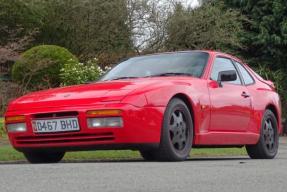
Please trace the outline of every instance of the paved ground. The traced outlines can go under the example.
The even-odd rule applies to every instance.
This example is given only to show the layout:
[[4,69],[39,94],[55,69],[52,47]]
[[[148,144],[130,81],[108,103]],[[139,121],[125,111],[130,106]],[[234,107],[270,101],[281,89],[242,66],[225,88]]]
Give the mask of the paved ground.
[[154,191],[178,192],[176,191],[193,192],[211,192],[215,191],[222,192],[263,192],[267,191],[276,192],[287,192],[287,140],[285,137],[281,142],[280,151],[276,160],[251,160],[246,157],[234,158],[227,158],[191,159],[185,162],[169,163],[160,163],[136,161],[129,162],[125,161],[115,162],[101,162],[65,163],[46,165],[14,164],[0,164],[0,192],[82,192],[102,192],[109,191],[130,192],[141,191],[145,192]]

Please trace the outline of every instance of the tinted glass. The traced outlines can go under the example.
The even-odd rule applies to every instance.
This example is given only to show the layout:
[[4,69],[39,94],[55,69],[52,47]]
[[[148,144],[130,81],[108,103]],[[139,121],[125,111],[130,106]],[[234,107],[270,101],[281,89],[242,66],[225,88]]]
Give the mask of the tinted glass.
[[254,83],[254,81],[250,74],[249,73],[240,63],[236,62],[235,62],[241,74],[246,85],[249,85]]
[[177,53],[163,54],[144,56],[131,58],[119,64],[106,74],[101,80],[111,80],[116,78],[127,77],[143,77],[154,76],[158,74],[169,73],[185,73],[191,76],[198,77],[202,75],[204,70],[207,63],[209,54],[204,52],[186,52],[184,53]]
[[216,81],[218,80],[218,76],[219,72],[224,71],[235,70],[237,75],[237,79],[234,81],[230,81],[225,83],[240,84],[241,84],[241,82],[236,69],[234,65],[233,64],[230,59],[223,58],[217,57],[219,58],[216,58],[213,66],[211,75],[211,79]]

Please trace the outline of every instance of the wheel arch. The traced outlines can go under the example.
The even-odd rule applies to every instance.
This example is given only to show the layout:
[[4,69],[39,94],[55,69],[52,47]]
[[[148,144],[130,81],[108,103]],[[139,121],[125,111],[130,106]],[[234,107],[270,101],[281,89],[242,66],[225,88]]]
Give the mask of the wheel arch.
[[278,127],[281,122],[278,121],[280,121],[279,114],[277,110],[277,109],[274,104],[268,104],[265,109],[265,110],[269,110],[273,112],[277,120],[278,125]]

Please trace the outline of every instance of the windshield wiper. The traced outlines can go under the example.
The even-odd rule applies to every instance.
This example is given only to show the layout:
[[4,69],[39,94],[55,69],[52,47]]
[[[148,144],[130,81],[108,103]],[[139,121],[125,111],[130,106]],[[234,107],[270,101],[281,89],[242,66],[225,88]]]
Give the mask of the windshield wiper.
[[129,76],[125,76],[123,77],[118,77],[111,79],[106,80],[109,81],[116,80],[125,79],[129,79],[140,78],[138,77]]
[[111,81],[115,80],[128,79],[142,78],[153,77],[168,76],[192,76],[192,74],[186,73],[179,73],[173,72],[169,72],[167,73],[163,73],[157,74],[146,76],[141,77],[129,76],[118,77],[110,79],[104,80],[105,81]]
[[155,74],[148,77],[152,77],[167,76],[192,76],[192,74],[186,73],[181,73],[177,72],[179,73],[175,72],[169,72],[165,73]]

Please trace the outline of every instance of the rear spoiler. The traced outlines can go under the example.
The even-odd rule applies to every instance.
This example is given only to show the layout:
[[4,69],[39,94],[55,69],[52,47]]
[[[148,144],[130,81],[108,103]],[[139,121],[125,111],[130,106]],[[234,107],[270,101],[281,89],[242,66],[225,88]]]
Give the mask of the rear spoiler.
[[272,90],[276,90],[276,86],[275,85],[272,81],[263,79],[263,78],[254,71],[246,64],[244,65],[247,66],[247,67],[252,73],[256,78],[257,79],[261,82],[269,86]]
[[272,81],[268,80],[260,79],[258,80],[265,84],[269,86],[271,89],[275,91],[276,90],[276,86],[275,85]]
[[275,84],[271,81],[269,80],[265,80],[266,84],[270,86],[271,88],[275,90],[276,88]]

